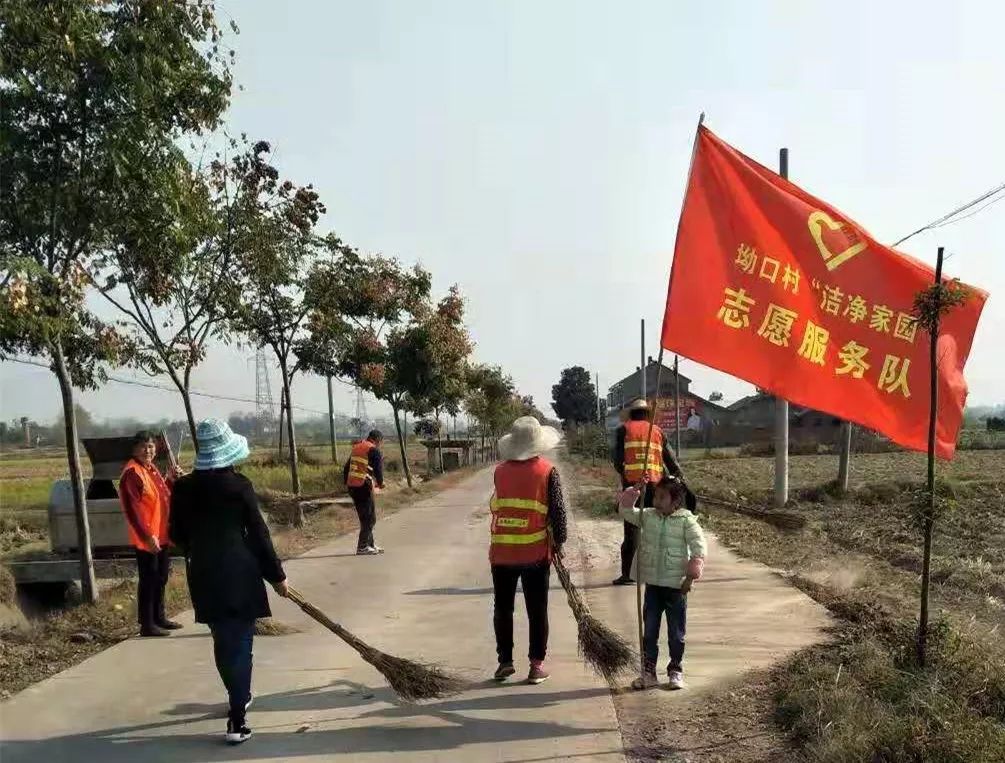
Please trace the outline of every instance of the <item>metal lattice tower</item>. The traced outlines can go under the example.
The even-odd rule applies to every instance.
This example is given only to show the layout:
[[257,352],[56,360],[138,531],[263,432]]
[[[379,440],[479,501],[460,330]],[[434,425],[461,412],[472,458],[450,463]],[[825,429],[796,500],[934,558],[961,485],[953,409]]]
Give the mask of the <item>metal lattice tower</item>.
[[368,415],[363,390],[357,386],[356,389],[356,404],[355,417],[358,423],[358,436],[361,441],[365,435],[365,431],[368,425]]
[[274,404],[271,391],[266,355],[263,349],[259,348],[256,352],[256,415],[259,420],[262,433],[269,434],[276,430],[276,417]]

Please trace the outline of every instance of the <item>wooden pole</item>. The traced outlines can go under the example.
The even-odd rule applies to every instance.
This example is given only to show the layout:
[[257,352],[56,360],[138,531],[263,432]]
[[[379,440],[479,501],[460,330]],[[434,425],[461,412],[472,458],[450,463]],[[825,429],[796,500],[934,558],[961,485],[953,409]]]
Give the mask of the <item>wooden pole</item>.
[[339,459],[338,454],[337,438],[333,398],[332,378],[330,375],[326,377],[327,385],[328,410],[329,416],[329,428],[332,462],[338,464]]
[[675,419],[675,455],[679,461],[681,457],[681,441],[680,418],[679,356],[675,355],[674,360],[674,397]]
[[[638,543],[635,556],[636,570],[636,596],[640,653],[640,672],[644,673],[645,660],[644,651],[644,628],[642,598],[642,583],[639,571],[644,533],[643,522],[643,511],[645,500],[645,481],[639,484],[642,488],[639,499],[638,512]],[[652,434],[659,407],[659,394],[654,396],[650,419],[643,463],[643,476],[647,473],[652,439]],[[660,385],[664,351],[661,345],[658,357],[657,365],[656,388],[658,392]],[[658,455],[662,462],[662,453]]]
[[[776,507],[783,507],[788,503],[789,483],[789,402],[779,397],[775,397],[775,463],[774,502]],[[788,178],[788,148],[781,148],[779,158],[779,174],[784,178]]]
[[[929,616],[929,601],[932,545],[936,504],[935,481],[935,461],[938,401],[937,345],[940,328],[940,304],[941,290],[936,290],[933,321],[930,333],[930,407],[928,437],[928,452],[927,475],[928,505],[924,520],[924,546],[919,626],[917,640],[917,660],[919,666],[924,667],[927,659],[927,643]],[[944,247],[939,247],[935,275],[935,284],[941,287]]]

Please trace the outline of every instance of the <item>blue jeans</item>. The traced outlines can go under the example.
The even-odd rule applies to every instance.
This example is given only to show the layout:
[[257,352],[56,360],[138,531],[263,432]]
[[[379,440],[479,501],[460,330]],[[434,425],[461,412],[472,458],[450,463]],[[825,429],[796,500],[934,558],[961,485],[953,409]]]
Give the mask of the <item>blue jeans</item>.
[[670,656],[669,671],[681,670],[685,646],[687,596],[678,589],[647,584],[645,590],[643,614],[644,626],[644,652],[647,667],[651,666],[654,671],[659,652],[658,644],[663,616],[666,615],[668,626],[668,643]]
[[214,655],[217,669],[229,696],[229,717],[236,721],[243,721],[245,714],[245,706],[251,697],[252,649],[255,624],[254,620],[229,619],[209,623],[214,643]]

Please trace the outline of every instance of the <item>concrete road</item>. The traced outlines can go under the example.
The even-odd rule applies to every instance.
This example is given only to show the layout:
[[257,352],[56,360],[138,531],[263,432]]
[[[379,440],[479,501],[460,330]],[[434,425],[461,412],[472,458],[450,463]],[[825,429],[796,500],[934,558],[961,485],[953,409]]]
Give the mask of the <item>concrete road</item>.
[[[274,616],[303,630],[297,635],[255,639],[255,702],[248,718],[255,734],[248,743],[231,749],[222,744],[226,699],[212,661],[210,637],[202,626],[193,626],[191,612],[180,618],[188,627],[165,640],[128,640],[0,704],[0,759],[4,763],[78,761],[158,761],[173,762],[340,760],[367,761],[623,761],[622,742],[609,689],[583,667],[576,655],[575,625],[559,589],[551,597],[550,682],[534,687],[517,682],[500,686],[483,681],[496,665],[491,624],[491,586],[487,557],[487,502],[491,489],[488,470],[377,525],[377,539],[388,551],[383,557],[355,557],[353,537],[340,539],[287,564],[291,582],[324,611],[374,646],[400,656],[417,657],[451,666],[479,685],[458,697],[419,705],[401,704],[386,687],[381,676],[336,637],[301,614],[290,602],[274,600]],[[525,616],[517,609],[518,678],[527,670]]]

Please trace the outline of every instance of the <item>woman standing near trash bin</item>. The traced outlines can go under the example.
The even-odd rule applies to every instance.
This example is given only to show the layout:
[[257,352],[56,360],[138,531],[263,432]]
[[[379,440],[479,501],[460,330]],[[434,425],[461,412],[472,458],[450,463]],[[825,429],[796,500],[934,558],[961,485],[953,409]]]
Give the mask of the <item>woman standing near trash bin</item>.
[[228,693],[230,704],[226,741],[235,744],[245,741],[252,735],[244,717],[251,701],[252,648],[255,620],[271,614],[263,578],[272,584],[278,594],[285,597],[288,591],[285,573],[275,551],[250,479],[234,471],[234,464],[246,458],[249,452],[246,438],[232,432],[227,423],[217,419],[207,419],[199,424],[197,431],[198,452],[193,473],[178,480],[171,496],[170,537],[186,556],[189,588],[197,622],[206,623],[212,632],[216,665]]

